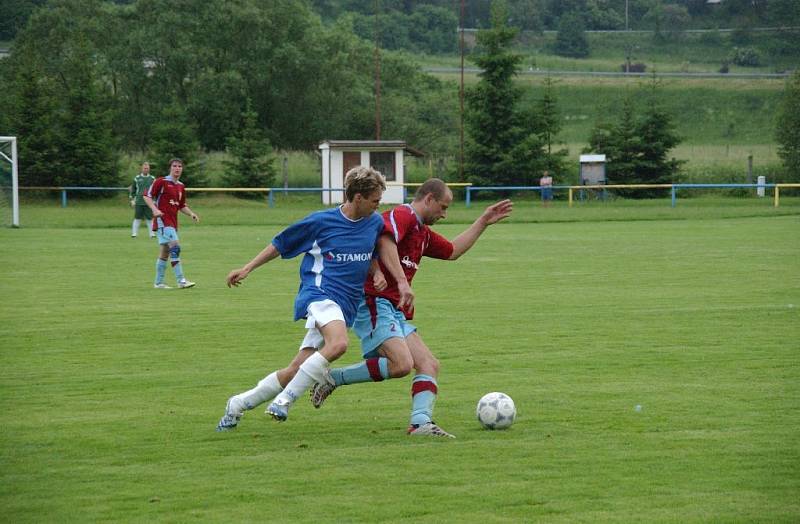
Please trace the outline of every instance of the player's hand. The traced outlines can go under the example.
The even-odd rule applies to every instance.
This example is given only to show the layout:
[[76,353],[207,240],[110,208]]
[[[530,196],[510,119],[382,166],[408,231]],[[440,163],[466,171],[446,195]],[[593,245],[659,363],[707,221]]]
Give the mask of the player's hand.
[[235,287],[239,285],[246,278],[250,271],[245,268],[241,268],[232,271],[227,275],[226,282],[228,287]]
[[135,207],[135,199],[130,199],[130,205],[131,207]]
[[199,223],[200,219],[198,215],[194,213],[191,214],[191,218],[195,223]]
[[506,199],[487,207],[482,216],[487,226],[488,225],[494,224],[504,219],[510,215],[513,209],[513,201]]
[[373,287],[378,291],[382,291],[387,288],[388,284],[384,274],[380,271],[375,271],[372,276],[373,282]]
[[154,219],[155,218],[162,217],[164,214],[161,210],[157,209],[153,212]]
[[398,309],[405,309],[412,310],[415,297],[412,289],[408,282],[400,283],[398,282],[399,299],[398,304]]

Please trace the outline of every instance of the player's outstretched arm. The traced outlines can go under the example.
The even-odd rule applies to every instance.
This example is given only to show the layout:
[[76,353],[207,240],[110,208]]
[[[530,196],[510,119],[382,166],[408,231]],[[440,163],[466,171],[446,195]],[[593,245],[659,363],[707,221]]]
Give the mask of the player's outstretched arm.
[[229,288],[237,286],[248,276],[250,272],[273,259],[281,255],[272,243],[266,247],[247,264],[241,268],[233,270],[227,275],[226,282]]
[[488,226],[496,223],[504,219],[510,215],[513,209],[513,201],[506,199],[489,206],[484,211],[468,229],[459,235],[452,241],[454,248],[449,260],[455,260],[471,248]]

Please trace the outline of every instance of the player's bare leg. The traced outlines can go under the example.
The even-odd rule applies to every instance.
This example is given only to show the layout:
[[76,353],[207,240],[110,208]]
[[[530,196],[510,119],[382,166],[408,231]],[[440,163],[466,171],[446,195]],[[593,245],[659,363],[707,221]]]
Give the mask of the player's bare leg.
[[455,438],[455,436],[446,432],[432,421],[432,414],[438,390],[437,378],[439,371],[439,363],[418,334],[415,332],[406,337],[406,342],[412,355],[416,372],[412,382],[412,407],[409,427],[407,433],[415,436],[419,435]]
[[347,327],[342,320],[334,320],[318,328],[325,341],[321,349],[308,357],[299,367],[296,373],[283,390],[267,408],[267,413],[278,421],[285,421],[288,416],[288,410],[298,398],[316,383],[322,383],[326,381],[326,374],[331,362],[336,360],[345,353],[348,345]]

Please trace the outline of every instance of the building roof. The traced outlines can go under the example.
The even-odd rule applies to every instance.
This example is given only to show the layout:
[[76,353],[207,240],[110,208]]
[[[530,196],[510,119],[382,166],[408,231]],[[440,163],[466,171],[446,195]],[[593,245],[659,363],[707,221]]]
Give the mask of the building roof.
[[580,155],[579,160],[581,163],[588,162],[606,162],[606,155],[602,154],[589,154],[587,155]]
[[402,149],[406,151],[411,155],[420,157],[425,156],[425,153],[408,145],[405,141],[399,140],[326,140],[320,143],[319,147],[321,150],[325,144],[330,148],[345,149],[370,150],[381,149]]

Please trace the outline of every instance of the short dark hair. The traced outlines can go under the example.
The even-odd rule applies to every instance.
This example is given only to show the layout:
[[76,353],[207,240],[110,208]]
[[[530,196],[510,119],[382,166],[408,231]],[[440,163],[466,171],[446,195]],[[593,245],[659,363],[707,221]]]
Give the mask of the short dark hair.
[[415,194],[414,201],[422,201],[428,194],[432,194],[437,201],[444,199],[444,198],[450,190],[445,182],[438,178],[430,178],[419,187]]
[[175,157],[170,160],[168,165],[171,167],[173,163],[177,162],[181,164],[183,166],[184,163],[183,163],[182,159]]

